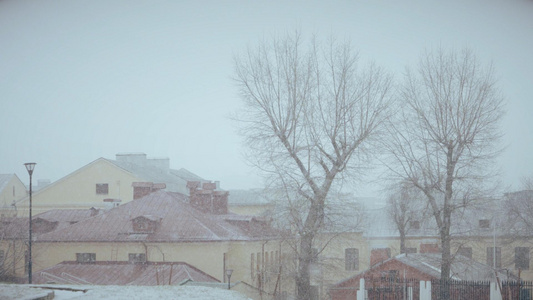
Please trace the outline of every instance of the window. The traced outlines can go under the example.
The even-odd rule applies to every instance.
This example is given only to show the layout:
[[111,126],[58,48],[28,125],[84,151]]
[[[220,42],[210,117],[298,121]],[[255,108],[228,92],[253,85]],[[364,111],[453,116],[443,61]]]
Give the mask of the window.
[[515,250],[515,269],[528,270],[529,270],[529,261],[530,257],[529,252],[529,248],[527,247],[516,247]]
[[[487,247],[487,265],[491,266],[495,268],[501,268],[501,248],[499,247],[494,248],[492,247]],[[494,254],[496,255],[494,260]]]
[[142,263],[146,262],[146,254],[144,253],[130,253],[128,254],[129,262],[132,263]]
[[106,183],[99,183],[101,184],[96,184],[96,194],[101,195],[107,195],[108,193],[108,184]]
[[483,228],[485,229],[490,228],[490,220],[486,219],[480,219],[479,222],[479,228]]
[[346,248],[345,251],[345,270],[348,271],[355,271],[359,269],[359,250],[356,248]]
[[415,247],[409,247],[405,248],[405,253],[409,254],[412,253],[417,253],[417,248]]
[[256,273],[259,273],[261,269],[261,254],[259,251],[256,255]]
[[470,247],[461,247],[457,250],[457,254],[461,255],[470,259],[472,259],[472,248]]
[[410,221],[410,229],[420,229],[420,222],[418,221]]
[[254,276],[255,274],[254,270],[255,264],[255,260],[254,253],[251,253],[250,266],[250,271],[252,280],[254,280],[255,276]]
[[24,267],[25,273],[26,274],[30,273],[29,272],[29,257],[28,252],[29,251],[25,250],[24,258],[24,262],[25,268]]
[[438,245],[439,244],[420,244],[420,253],[439,253],[440,251]]
[[4,261],[4,250],[0,250],[0,271],[2,270]]
[[140,216],[132,220],[132,227],[134,232],[139,233],[152,233],[156,230],[158,222],[156,221],[151,220],[143,216]]
[[76,261],[79,263],[86,263],[95,262],[96,260],[96,254],[94,253],[76,253]]

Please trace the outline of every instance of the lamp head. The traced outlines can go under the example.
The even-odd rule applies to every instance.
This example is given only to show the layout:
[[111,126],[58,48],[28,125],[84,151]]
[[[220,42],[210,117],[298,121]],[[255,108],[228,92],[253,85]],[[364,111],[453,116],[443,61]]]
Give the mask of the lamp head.
[[226,271],[226,275],[229,277],[232,275],[233,271],[232,269],[227,269]]
[[32,176],[33,171],[35,167],[36,163],[32,162],[30,163],[26,163],[24,164],[30,176],[31,174]]

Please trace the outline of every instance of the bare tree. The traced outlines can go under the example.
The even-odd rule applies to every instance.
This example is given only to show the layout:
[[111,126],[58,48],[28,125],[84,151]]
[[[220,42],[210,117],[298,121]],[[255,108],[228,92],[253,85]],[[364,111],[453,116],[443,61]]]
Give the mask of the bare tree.
[[245,55],[235,59],[235,77],[245,109],[238,117],[242,125],[242,131],[255,164],[268,175],[273,185],[297,194],[307,202],[301,209],[306,213],[301,223],[296,226],[299,237],[298,268],[296,279],[298,299],[310,299],[310,280],[309,267],[313,259],[313,240],[324,224],[326,199],[334,183],[341,179],[342,174],[349,175],[355,165],[363,160],[368,150],[382,133],[380,129],[387,116],[391,79],[383,70],[373,65],[363,69],[359,69],[357,56],[348,43],[339,43],[332,40],[324,47],[314,39],[305,46],[300,33],[262,43],[255,48],[249,48]]
[[500,151],[498,142],[501,136],[499,126],[503,113],[503,100],[496,86],[492,67],[484,68],[469,49],[458,52],[447,52],[441,49],[434,52],[426,52],[419,61],[418,67],[415,71],[407,70],[404,84],[399,92],[401,108],[397,119],[391,128],[392,136],[387,146],[394,163],[389,166],[395,179],[408,183],[423,193],[438,229],[442,248],[442,261],[441,278],[447,280],[450,276],[451,255],[450,250],[452,216],[455,211],[470,205],[483,198],[483,186],[494,175],[491,162]]
[[0,221],[0,281],[9,282],[15,281],[17,273],[22,273],[25,267],[25,255],[27,254],[28,244],[28,220],[24,218],[8,217],[1,216]]
[[506,193],[504,199],[503,216],[501,217],[505,219],[507,237],[510,242],[517,240],[527,240],[533,231],[533,177],[523,177],[521,186],[522,190],[513,192]]
[[[402,183],[392,186],[389,190],[389,195],[387,199],[388,204],[387,209],[387,213],[389,217],[394,223],[400,235],[400,253],[406,253],[406,243],[405,243],[407,234],[413,229],[419,229],[423,216],[423,211],[421,207],[424,203],[420,201],[420,192],[407,183]],[[418,226],[414,226],[415,222],[417,222]]]

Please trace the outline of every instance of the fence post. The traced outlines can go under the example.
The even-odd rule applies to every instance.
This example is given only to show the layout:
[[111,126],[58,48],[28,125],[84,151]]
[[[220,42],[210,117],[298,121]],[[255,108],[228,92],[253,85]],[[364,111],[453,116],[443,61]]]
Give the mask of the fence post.
[[364,278],[360,278],[359,290],[357,292],[357,300],[365,300],[367,299],[366,294],[365,282]]
[[420,291],[419,296],[420,294],[420,299],[418,300],[431,300],[431,281],[420,281]]
[[490,300],[502,300],[502,295],[497,282],[490,282]]

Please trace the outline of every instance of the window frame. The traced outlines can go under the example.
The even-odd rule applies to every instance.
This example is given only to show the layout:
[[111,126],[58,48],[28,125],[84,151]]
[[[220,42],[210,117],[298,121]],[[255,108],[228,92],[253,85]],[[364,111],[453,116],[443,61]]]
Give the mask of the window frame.
[[359,269],[359,249],[357,248],[345,248],[345,271],[358,271]]
[[92,263],[96,262],[96,253],[76,253],[76,262],[81,263]]
[[[472,259],[473,254],[473,250],[472,247],[459,247],[457,251],[457,254],[461,255],[470,259]],[[466,254],[468,255],[465,255]]]
[[147,262],[147,258],[145,253],[128,253],[128,261],[131,263],[136,264],[141,263],[145,263]]
[[[487,247],[487,258],[486,262],[488,266],[497,268],[501,268],[502,267],[501,260],[502,256],[501,255],[501,247],[496,247],[494,251],[494,247]],[[496,266],[494,266],[494,260],[493,255],[495,251],[496,257]]]
[[515,269],[525,270],[529,270],[530,268],[530,248],[528,247],[515,247],[515,256],[514,261],[515,265]]
[[107,183],[96,183],[95,188],[96,195],[109,195],[109,184]]

